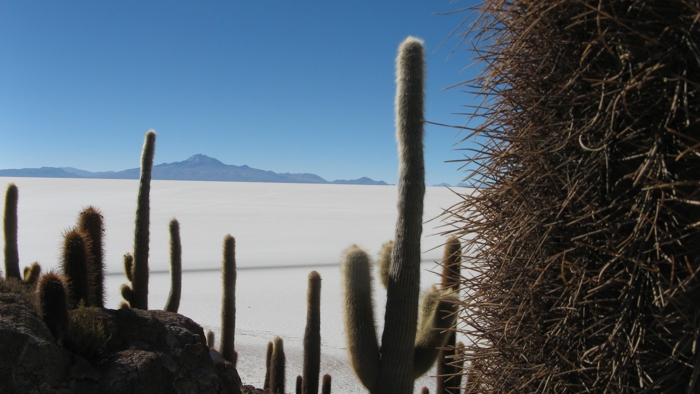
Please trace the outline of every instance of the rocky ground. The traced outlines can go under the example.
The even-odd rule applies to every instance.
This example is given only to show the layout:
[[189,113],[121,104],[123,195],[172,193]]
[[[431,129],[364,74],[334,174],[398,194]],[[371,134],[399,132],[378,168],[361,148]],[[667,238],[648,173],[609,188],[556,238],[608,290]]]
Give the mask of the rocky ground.
[[197,323],[179,314],[156,310],[121,309],[117,310],[90,308],[91,320],[100,323],[104,330],[104,341],[99,350],[83,352],[85,357],[68,350],[64,338],[56,340],[29,301],[20,295],[12,293],[2,293],[0,299],[0,393],[137,393],[151,394],[168,393],[207,393],[234,394],[259,392],[252,387],[242,386],[238,373],[231,363],[222,359],[218,352],[207,347],[203,330]]

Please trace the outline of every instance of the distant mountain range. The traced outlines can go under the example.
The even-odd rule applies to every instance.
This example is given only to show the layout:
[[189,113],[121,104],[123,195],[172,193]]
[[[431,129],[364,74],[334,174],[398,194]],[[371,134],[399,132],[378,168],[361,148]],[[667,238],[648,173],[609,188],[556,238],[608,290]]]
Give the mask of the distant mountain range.
[[[375,181],[366,177],[353,180],[342,180],[328,181],[315,174],[303,173],[299,174],[285,173],[278,173],[252,168],[246,165],[240,166],[225,164],[218,160],[198,153],[184,161],[154,165],[152,169],[152,180],[183,180],[208,181],[298,183],[329,184],[380,185],[388,185],[383,181]],[[11,177],[81,178],[110,179],[139,179],[140,169],[134,168],[121,171],[93,172],[67,167],[60,168],[52,167],[42,167],[40,168],[10,169],[0,170],[0,176]]]

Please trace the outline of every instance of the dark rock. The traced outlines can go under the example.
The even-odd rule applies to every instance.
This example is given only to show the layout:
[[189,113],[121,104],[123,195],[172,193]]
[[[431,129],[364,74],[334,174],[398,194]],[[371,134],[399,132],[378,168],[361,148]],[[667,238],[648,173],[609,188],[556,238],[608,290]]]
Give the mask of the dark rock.
[[10,293],[2,293],[0,297],[0,361],[0,393],[18,393],[34,391],[53,393],[68,392],[69,385],[68,376],[71,364],[70,356],[60,347],[56,344],[53,337],[36,312],[24,298],[19,295]]
[[107,341],[102,352],[90,358],[92,362],[61,347],[55,340],[36,312],[24,298],[15,294],[0,294],[0,393],[22,393],[29,392],[52,393],[141,393],[148,394],[171,393],[199,393],[240,394],[241,380],[232,364],[220,358],[213,359],[206,345],[202,328],[192,320],[179,314],[156,310],[148,311],[133,309],[110,310],[94,308],[92,318],[101,323],[106,334]]

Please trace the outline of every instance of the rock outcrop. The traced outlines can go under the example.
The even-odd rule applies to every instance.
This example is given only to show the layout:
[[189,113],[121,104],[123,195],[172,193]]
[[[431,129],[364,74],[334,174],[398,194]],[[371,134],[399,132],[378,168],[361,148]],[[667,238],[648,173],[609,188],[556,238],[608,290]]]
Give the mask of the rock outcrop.
[[0,393],[134,393],[154,394],[165,393],[199,393],[240,394],[241,381],[234,367],[205,345],[205,337],[202,328],[192,320],[179,314],[156,310],[148,311],[133,309],[114,310],[91,308],[91,318],[103,325],[105,342],[98,354],[83,357],[68,350],[56,341],[31,304],[19,294],[5,293],[0,295]]

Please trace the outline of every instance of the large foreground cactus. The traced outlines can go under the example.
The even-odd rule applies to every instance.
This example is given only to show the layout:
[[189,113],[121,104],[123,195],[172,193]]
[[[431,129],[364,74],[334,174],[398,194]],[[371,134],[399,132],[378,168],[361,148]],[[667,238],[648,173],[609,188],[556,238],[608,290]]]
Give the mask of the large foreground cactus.
[[476,193],[464,193],[463,202],[453,208],[453,227],[464,236],[465,264],[473,275],[463,277],[464,333],[479,340],[467,343],[464,354],[470,367],[467,392],[618,393],[696,393],[700,391],[700,310],[698,306],[700,259],[700,4],[696,1],[626,0],[575,1],[571,0],[513,1],[487,0],[471,32],[480,32],[473,43],[489,45],[481,51],[486,67],[481,77],[466,84],[486,95],[484,116],[476,130],[483,148],[474,157],[472,180],[482,187]]

